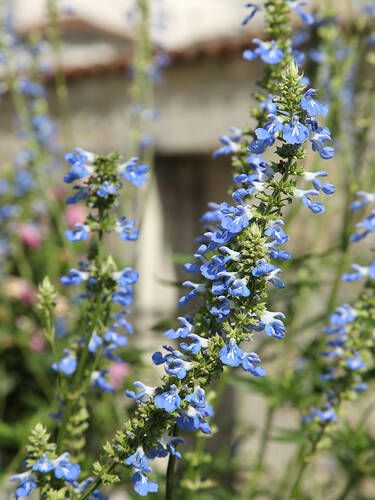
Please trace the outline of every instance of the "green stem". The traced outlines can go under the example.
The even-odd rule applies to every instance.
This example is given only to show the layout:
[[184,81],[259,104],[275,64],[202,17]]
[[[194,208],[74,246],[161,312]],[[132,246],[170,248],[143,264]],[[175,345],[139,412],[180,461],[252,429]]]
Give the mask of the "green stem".
[[61,55],[61,39],[59,25],[58,12],[55,0],[47,0],[48,22],[49,20],[48,31],[48,36],[49,42],[53,50],[55,59],[56,79],[56,92],[58,100],[65,146],[66,150],[69,150],[74,141],[71,124],[70,115],[68,93],[64,69],[63,67]]
[[250,498],[255,498],[259,478],[264,466],[264,461],[269,440],[270,431],[271,431],[275,413],[276,408],[272,405],[269,405],[267,411],[266,418],[261,437],[260,445],[258,453],[258,457],[256,466],[253,473],[251,475],[248,482],[243,496],[243,500],[247,500]]
[[354,487],[356,486],[357,482],[353,477],[349,476],[347,482],[342,491],[337,498],[337,500],[345,500]]
[[[91,305],[96,304],[95,310],[90,330],[86,338],[84,349],[80,357],[77,369],[74,376],[72,387],[72,392],[69,398],[64,414],[61,426],[58,433],[56,441],[56,449],[58,454],[60,453],[67,426],[73,410],[79,392],[78,390],[81,382],[83,386],[83,374],[89,354],[89,344],[92,336],[97,326],[102,306],[102,302],[101,291],[99,290],[95,295]],[[100,230],[98,239],[98,243],[97,266],[100,274],[103,261],[103,234]],[[99,220],[101,220],[103,214],[99,213]]]
[[[176,460],[176,456],[170,452],[169,456],[167,470],[166,479],[166,483],[165,500],[173,500],[173,496],[174,476]],[[175,426],[175,430],[173,434],[175,437],[177,434],[177,429]]]
[[[101,479],[102,478],[98,477],[94,480],[94,482],[90,484],[89,488],[81,495],[79,496],[79,500],[85,500],[89,499],[91,495],[97,488],[100,484],[101,483]],[[112,472],[116,465],[114,461],[108,468],[106,472],[109,474]]]
[[308,458],[314,455],[321,440],[324,435],[325,431],[325,426],[323,426],[315,439],[312,444],[312,447],[306,458],[307,445],[302,445],[299,451],[297,461],[300,465],[295,479],[289,494],[285,499],[291,500],[295,500],[299,492],[301,483],[305,472],[309,463]]

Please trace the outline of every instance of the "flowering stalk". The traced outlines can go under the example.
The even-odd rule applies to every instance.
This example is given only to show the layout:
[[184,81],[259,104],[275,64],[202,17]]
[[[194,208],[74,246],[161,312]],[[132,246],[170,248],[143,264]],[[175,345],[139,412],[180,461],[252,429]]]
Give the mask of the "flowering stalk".
[[[148,479],[147,474],[151,469],[148,460],[171,453],[176,455],[173,433],[175,426],[182,430],[200,430],[208,435],[211,431],[206,419],[214,413],[205,396],[205,391],[213,381],[221,376],[225,365],[234,367],[241,366],[255,376],[266,375],[257,354],[244,352],[240,346],[243,341],[251,340],[255,331],[265,331],[266,335],[280,339],[285,335],[282,313],[268,311],[266,305],[268,283],[282,289],[284,285],[278,275],[280,271],[271,259],[287,260],[291,255],[278,247],[288,241],[280,219],[283,208],[296,196],[314,213],[323,213],[324,205],[320,202],[313,202],[310,196],[318,195],[318,190],[304,190],[296,187],[296,177],[305,175],[319,190],[323,187],[318,178],[321,173],[306,173],[299,163],[306,155],[302,145],[309,138],[315,150],[328,159],[334,151],[323,143],[330,139],[329,131],[318,126],[315,116],[327,111],[314,97],[315,91],[305,89],[295,66],[292,62],[278,84],[278,95],[272,98],[277,107],[264,127],[256,128],[254,140],[248,143],[240,133],[236,141],[231,141],[225,152],[235,151],[235,164],[238,170],[233,180],[241,186],[233,192],[232,197],[237,205],[214,204],[201,220],[209,224],[205,233],[199,240],[199,247],[195,255],[196,261],[185,266],[186,271],[201,274],[199,282],[188,281],[183,284],[192,289],[178,304],[185,305],[191,298],[201,296],[203,304],[193,314],[179,318],[182,327],[168,330],[164,335],[170,339],[183,339],[180,345],[181,351],[165,345],[167,353],[155,352],[152,360],[156,365],[165,364],[166,375],[161,386],[156,388],[137,382],[140,392],[127,392],[139,403],[134,418],[126,422],[113,440],[104,447],[107,460],[95,463],[94,470],[98,477],[89,490],[81,496],[81,500],[88,498],[92,489],[102,482],[110,484],[115,479],[114,468],[124,463],[135,470],[133,478],[135,491],[141,495],[156,491],[158,484]],[[259,155],[275,144],[277,159],[269,164]],[[247,147],[252,155],[237,155],[238,151],[246,152]],[[262,54],[275,48],[271,44]]]
[[[347,23],[347,18],[342,19],[339,10],[333,6],[322,2],[322,6],[315,16],[316,21],[309,28],[304,27],[293,36],[293,54],[299,65],[309,60],[307,70],[309,76],[313,76],[316,82],[312,85],[320,88],[325,99],[329,99],[329,112],[325,121],[334,134],[338,145],[341,162],[344,166],[346,175],[339,175],[344,187],[343,219],[339,245],[329,250],[338,256],[336,270],[327,302],[326,314],[331,314],[336,304],[342,275],[348,259],[349,245],[349,237],[354,225],[353,214],[349,208],[353,195],[360,185],[372,185],[372,169],[368,157],[370,122],[367,117],[373,108],[371,103],[375,96],[372,80],[357,79],[356,68],[365,64],[364,56],[369,39],[367,30],[363,29],[365,24],[370,28],[372,21],[361,14],[350,26],[349,30],[342,29],[342,25]],[[306,310],[301,305],[306,298],[301,292],[314,286],[314,282],[319,283],[319,276],[324,268],[323,259],[327,253],[316,252],[316,264],[309,265],[309,270],[302,271],[299,285],[290,302],[291,309],[288,315],[289,337],[322,321],[321,315],[303,322],[297,328],[293,324],[298,313]],[[323,347],[315,338],[302,349],[301,358],[311,360],[309,364],[309,372],[313,373],[319,370],[316,360]],[[290,377],[291,370],[295,371],[295,362],[293,367],[283,367],[281,376],[275,377],[274,390],[269,396],[271,406],[275,400],[274,393],[281,392]],[[284,394],[283,403],[289,402],[294,406],[299,404],[295,391]],[[296,206],[287,216],[286,228],[297,213]],[[308,43],[311,49],[304,55],[299,49],[299,45]],[[313,170],[319,170],[319,159],[315,159]],[[366,102],[364,106],[355,100],[358,95]],[[297,262],[298,258],[292,262],[295,275]],[[370,62],[370,58],[366,55],[366,63]],[[254,483],[254,473],[250,482]],[[308,271],[309,279],[305,279]],[[313,240],[318,243],[318,237]],[[310,279],[315,274],[315,280]]]
[[[356,395],[366,391],[367,385],[362,378],[368,367],[369,363],[373,364],[372,340],[375,317],[375,290],[374,286],[375,272],[375,261],[367,267],[353,264],[351,273],[347,273],[342,276],[343,281],[348,282],[358,281],[366,277],[367,281],[361,294],[353,306],[345,304],[337,308],[329,318],[329,324],[323,330],[328,339],[325,343],[325,350],[319,354],[329,363],[322,367],[323,373],[319,374],[323,403],[323,408],[311,408],[309,413],[303,416],[303,421],[307,424],[306,433],[311,443],[310,450],[305,445],[300,451],[300,465],[290,493],[291,499],[297,494],[309,461],[316,451],[322,448],[323,438],[337,426],[339,411],[343,402],[355,399]],[[375,210],[356,226],[360,230],[351,236],[350,241],[357,242],[363,239],[371,232],[375,230]],[[351,211],[357,211],[367,204],[375,201],[375,194],[360,191],[357,195],[358,199],[351,204]]]
[[[286,71],[289,64],[293,61],[299,65],[291,45],[291,35],[292,31],[290,24],[291,10],[296,8],[304,23],[312,24],[313,18],[311,14],[303,13],[300,8],[300,3],[271,1],[265,2],[263,7],[255,4],[245,4],[249,12],[241,24],[246,25],[260,10],[264,10],[266,27],[265,31],[270,38],[271,42],[262,42],[256,38],[252,42],[258,46],[255,50],[244,50],[243,59],[252,61],[259,56],[265,64],[263,77],[257,84],[265,92],[258,92],[254,96],[258,104],[251,111],[251,116],[257,120],[253,130],[248,129],[243,132],[249,134],[257,140],[257,130],[262,128],[267,121],[268,115],[276,113],[277,107],[277,101],[273,97],[273,93],[277,93],[281,76]],[[249,162],[248,150],[240,146],[242,132],[232,126],[232,134],[228,136],[224,135],[219,138],[224,145],[213,153],[213,158],[225,154],[231,153],[233,157],[232,161],[233,165],[238,172],[242,171],[242,164]],[[264,436],[262,449],[256,469],[258,474],[261,468],[267,441],[267,435],[272,423],[273,410],[267,420],[267,431]],[[199,471],[199,461],[196,455],[201,453],[201,448],[205,442],[205,437],[197,437],[196,444],[198,454],[194,454],[188,459],[196,464],[195,468]],[[262,144],[254,140],[252,145],[254,152]],[[221,385],[226,376],[230,376],[228,371],[221,376]],[[200,480],[196,476],[193,481],[196,486]],[[256,474],[252,474],[251,483],[253,484]],[[235,182],[232,187],[231,192],[237,189]],[[315,182],[319,183],[318,176],[314,176]],[[323,171],[321,175],[327,175]],[[312,175],[307,172],[307,176]],[[249,484],[249,489],[253,488]]]
[[[56,492],[57,465],[68,457],[67,449],[79,462],[84,444],[83,433],[87,426],[88,414],[86,407],[87,391],[89,387],[106,392],[111,392],[115,389],[105,378],[108,371],[99,365],[106,358],[120,362],[114,351],[128,342],[124,332],[133,333],[132,325],[125,319],[129,312],[126,308],[133,300],[133,285],[138,279],[138,273],[130,268],[118,270],[113,258],[103,250],[104,234],[116,231],[124,241],[135,241],[140,233],[135,228],[135,222],[124,217],[116,218],[114,211],[118,204],[118,197],[125,180],[140,187],[147,179],[145,175],[149,168],[138,164],[136,157],[125,163],[120,163],[117,153],[103,158],[77,148],[75,153],[66,154],[66,159],[70,165],[70,170],[63,179],[68,183],[82,181],[74,187],[75,193],[66,200],[69,205],[85,200],[89,213],[84,224],[78,224],[64,233],[72,243],[91,240],[86,262],[80,261],[78,269],[70,269],[69,273],[61,278],[62,284],[66,286],[85,284],[85,293],[79,297],[83,312],[71,346],[64,350],[64,356],[56,360],[52,367],[59,377],[60,392],[58,396],[60,408],[55,417],[61,421],[55,444],[48,441],[48,448],[42,449],[29,456],[26,473],[16,477],[20,482],[16,494],[18,499],[27,486],[28,492],[37,487]],[[54,294],[49,282],[45,281],[40,289],[40,308],[46,319],[46,334],[53,346],[54,332],[51,326],[51,312],[53,308]],[[73,464],[77,473],[73,480],[67,479],[68,484],[58,485],[75,498],[77,494],[86,490],[91,482],[75,483],[80,471],[78,464]]]

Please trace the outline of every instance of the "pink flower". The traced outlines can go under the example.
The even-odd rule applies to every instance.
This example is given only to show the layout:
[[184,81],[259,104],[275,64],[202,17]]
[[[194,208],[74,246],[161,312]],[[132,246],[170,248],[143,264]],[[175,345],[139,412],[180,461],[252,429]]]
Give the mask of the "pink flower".
[[126,363],[121,363],[113,361],[109,366],[109,379],[115,388],[116,389],[121,389],[123,384],[124,379],[130,372],[130,366]]
[[20,297],[20,301],[24,303],[25,305],[30,306],[34,305],[37,301],[36,295],[35,291],[33,287],[27,284],[25,284],[25,286],[21,293]]
[[36,353],[40,353],[44,351],[45,349],[45,342],[44,337],[41,331],[37,330],[32,333],[29,343],[29,346],[32,352]]
[[38,249],[41,245],[42,241],[42,233],[41,228],[34,224],[26,223],[21,223],[17,225],[16,230],[19,236],[22,243],[27,246],[31,249],[34,250]]
[[4,281],[3,292],[5,297],[12,299],[18,300],[22,302],[28,306],[35,304],[36,300],[36,296],[35,289],[32,284],[25,280],[17,277],[9,277]]
[[76,224],[82,224],[85,222],[87,214],[86,208],[80,205],[71,205],[66,208],[65,212],[65,216],[67,223],[69,226],[73,226]]

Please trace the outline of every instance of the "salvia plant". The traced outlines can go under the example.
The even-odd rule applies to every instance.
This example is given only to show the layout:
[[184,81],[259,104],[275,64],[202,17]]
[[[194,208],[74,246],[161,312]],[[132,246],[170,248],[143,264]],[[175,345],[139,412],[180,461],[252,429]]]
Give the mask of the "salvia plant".
[[[51,367],[57,384],[49,419],[31,429],[22,472],[11,477],[15,485],[15,499],[37,492],[42,499],[105,499],[104,487],[122,483],[132,484],[135,495],[165,494],[165,499],[186,498],[279,498],[320,498],[321,492],[307,496],[302,485],[318,451],[332,452],[345,469],[345,445],[359,455],[369,452],[373,440],[361,421],[356,428],[345,415],[345,407],[366,390],[373,371],[373,342],[375,262],[352,265],[352,271],[346,269],[352,242],[359,242],[375,229],[374,211],[354,226],[357,212],[375,202],[375,195],[364,190],[372,178],[366,155],[361,156],[360,178],[346,186],[344,224],[327,307],[321,306],[320,317],[308,326],[322,324],[322,311],[328,319],[322,334],[304,343],[286,335],[288,327],[295,330],[299,319],[297,306],[273,307],[294,300],[288,293],[288,279],[295,269],[298,276],[293,284],[297,305],[314,288],[306,274],[323,264],[335,249],[300,257],[295,254],[286,232],[303,209],[308,218],[325,217],[324,199],[337,191],[320,164],[347,153],[341,120],[352,112],[349,106],[342,111],[339,104],[352,89],[342,75],[352,75],[356,59],[349,50],[341,56],[344,63],[338,68],[335,59],[348,41],[354,52],[368,35],[364,16],[348,37],[332,41],[337,30],[333,8],[310,13],[303,2],[288,0],[267,0],[262,3],[246,3],[245,26],[263,13],[265,20],[265,40],[255,38],[242,57],[249,62],[259,58],[264,65],[251,115],[254,122],[220,137],[221,144],[212,157],[229,156],[233,171],[233,181],[229,189],[230,201],[212,202],[201,218],[203,227],[194,254],[183,268],[192,277],[181,285],[187,290],[177,303],[183,312],[163,334],[165,345],[151,355],[152,364],[165,370],[159,382],[149,386],[139,380],[125,391],[132,405],[132,411],[103,447],[100,436],[93,445],[86,440],[87,430],[93,417],[93,393],[113,393],[114,387],[107,376],[110,362],[123,363],[121,353],[134,329],[128,317],[139,275],[133,268],[121,266],[107,250],[112,234],[126,242],[135,242],[140,237],[137,222],[120,214],[122,188],[132,185],[139,189],[147,182],[150,168],[134,156],[126,161],[117,153],[104,156],[78,148],[64,156],[68,168],[63,181],[73,189],[66,200],[67,207],[84,206],[85,218],[64,231],[65,245],[87,249],[76,265],[63,272],[57,285],[54,274],[39,281],[37,311],[54,359]],[[237,466],[236,449],[231,451],[229,488],[205,478],[215,476],[214,466],[220,467],[220,459],[206,457],[204,436],[221,433],[213,421],[228,384],[241,384],[264,394],[268,403],[259,453],[254,465]],[[294,458],[287,464],[280,484],[263,486],[266,448],[269,443],[276,409],[289,404],[298,410],[300,426],[285,439],[299,444]],[[150,7],[146,1],[138,1],[139,38],[132,91],[133,105],[144,108],[152,106],[151,47],[148,31]],[[61,284],[66,290],[71,302],[70,334],[58,341],[56,314]],[[371,475],[367,466],[349,467],[348,480],[338,498],[347,498],[366,475]],[[352,302],[336,306],[341,283],[362,281],[365,285]],[[283,370],[276,381],[270,373],[266,347],[272,339],[275,351],[285,358]],[[353,148],[368,148],[371,128],[366,121],[353,142]],[[58,52],[59,44],[54,1],[50,2],[51,40]],[[131,148],[142,152],[140,123],[136,123]],[[161,480],[157,459],[167,457],[166,478]],[[304,26],[299,33],[292,35],[292,15]],[[61,76],[62,112],[66,112],[65,83]],[[346,170],[352,182],[356,170],[347,158]],[[307,58],[302,49],[308,40],[314,44]],[[186,452],[186,437],[194,443],[192,452]],[[333,148],[331,131],[338,134],[337,147]],[[240,477],[241,469],[251,476],[247,481]],[[373,17],[370,3],[364,13]],[[177,472],[183,481],[177,486],[175,479]],[[350,441],[351,435],[359,436],[353,445]],[[322,82],[321,89],[315,88],[314,81]],[[341,87],[335,87],[338,72]],[[37,129],[35,142],[42,141]],[[280,275],[287,270],[285,284]],[[324,57],[330,58],[325,68]]]

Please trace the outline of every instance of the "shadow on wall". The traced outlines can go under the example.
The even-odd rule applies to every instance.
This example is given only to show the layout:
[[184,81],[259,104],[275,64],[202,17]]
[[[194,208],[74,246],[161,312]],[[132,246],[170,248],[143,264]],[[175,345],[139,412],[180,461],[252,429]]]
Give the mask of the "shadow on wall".
[[[229,158],[221,157],[214,160],[209,155],[175,155],[171,156],[158,156],[156,160],[156,166],[155,170],[157,183],[162,205],[165,232],[164,237],[169,243],[172,253],[185,254],[192,254],[196,248],[195,238],[203,231],[200,218],[207,209],[207,203],[211,201],[218,203],[229,200],[228,189],[231,183],[232,175],[232,169]],[[188,279],[181,265],[176,265],[176,272],[178,280]]]

